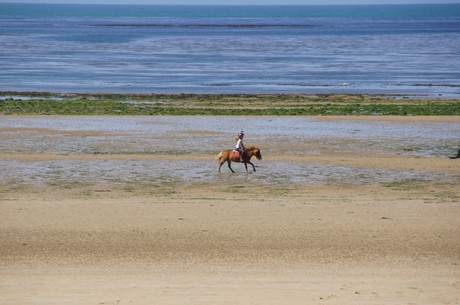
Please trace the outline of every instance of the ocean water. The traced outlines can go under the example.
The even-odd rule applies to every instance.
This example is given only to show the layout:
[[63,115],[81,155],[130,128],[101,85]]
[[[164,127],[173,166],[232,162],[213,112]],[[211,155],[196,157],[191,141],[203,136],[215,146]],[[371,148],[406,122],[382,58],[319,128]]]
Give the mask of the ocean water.
[[360,93],[460,97],[460,4],[345,6],[178,6],[7,4],[0,4],[0,91],[26,91],[142,93]]

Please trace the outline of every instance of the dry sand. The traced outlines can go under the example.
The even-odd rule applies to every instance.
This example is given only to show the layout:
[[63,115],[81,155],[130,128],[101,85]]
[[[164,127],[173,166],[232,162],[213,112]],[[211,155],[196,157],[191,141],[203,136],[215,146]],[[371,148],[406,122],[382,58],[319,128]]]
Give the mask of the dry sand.
[[[458,187],[460,170],[460,160],[389,155],[378,158],[372,155],[348,156],[332,154],[292,156],[280,154],[264,161],[270,164],[296,158],[296,162],[312,162],[372,169],[417,170],[447,175],[457,178],[437,183],[348,185],[245,184],[245,174],[240,171],[236,174],[237,182],[226,183],[227,172],[220,174],[225,178],[206,183],[178,183],[146,188],[122,189],[115,185],[79,186],[71,187],[58,185],[3,187],[0,196],[0,304],[266,304],[460,304],[460,204]],[[0,159],[21,162],[59,158],[64,156],[49,154],[1,153]],[[66,155],[71,159],[119,159],[166,158],[174,162],[176,156],[114,155]],[[199,160],[212,156],[198,155],[190,158]]]

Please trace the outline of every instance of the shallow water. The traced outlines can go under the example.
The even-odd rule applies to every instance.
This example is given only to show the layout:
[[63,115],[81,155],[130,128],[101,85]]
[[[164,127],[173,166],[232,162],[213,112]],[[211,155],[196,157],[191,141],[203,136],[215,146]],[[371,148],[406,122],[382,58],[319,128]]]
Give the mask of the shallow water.
[[0,175],[0,182],[7,184],[13,183],[18,186],[67,186],[118,185],[123,186],[127,185],[150,186],[174,183],[198,183],[211,184],[215,182],[224,182],[228,184],[248,183],[258,185],[308,185],[312,186],[333,185],[371,185],[401,180],[434,181],[457,179],[454,175],[427,173],[420,171],[403,171],[379,169],[368,169],[310,163],[288,162],[266,162],[256,167],[258,172],[246,174],[242,164],[233,164],[233,169],[238,173],[233,176],[225,165],[222,170],[222,174],[216,173],[217,165],[211,162],[197,161],[192,162],[155,160],[150,161],[128,160],[116,160],[80,161],[72,160],[25,162],[10,161],[0,160],[2,171]]
[[336,149],[345,153],[354,151],[373,150],[377,153],[404,154],[416,156],[443,157],[459,144],[460,134],[460,121],[453,123],[433,122],[427,123],[411,122],[378,121],[370,122],[350,119],[328,120],[301,117],[159,117],[98,117],[1,117],[0,128],[8,128],[8,131],[2,133],[4,140],[0,142],[0,151],[11,153],[19,152],[60,154],[71,153],[208,153],[218,152],[220,149],[233,147],[233,137],[239,130],[247,131],[246,144],[262,147],[264,151],[275,154],[279,152],[285,153],[294,147],[301,147],[306,150],[292,151],[293,154],[314,153],[307,145],[312,142],[312,149]]
[[[0,121],[0,153],[27,154],[120,154],[147,155],[149,159],[135,160],[104,159],[99,160],[89,159],[23,162],[0,158],[0,183],[26,185],[83,184],[87,185],[106,184],[130,184],[151,185],[176,182],[211,183],[222,180],[228,183],[240,183],[242,178],[249,183],[273,185],[279,184],[322,185],[348,184],[359,185],[382,183],[407,179],[434,181],[458,179],[458,177],[417,171],[404,171],[360,168],[288,161],[275,162],[271,157],[278,154],[289,155],[327,154],[334,153],[353,154],[400,155],[442,158],[452,154],[459,145],[460,133],[460,121],[452,123],[430,122],[423,123],[384,121],[368,121],[348,119],[322,120],[317,118],[263,117],[99,117],[2,117]],[[234,147],[233,137],[240,130],[246,130],[246,145],[258,145],[261,149],[265,160],[253,162],[259,167],[257,173],[247,175],[242,164],[232,164],[238,175],[226,175],[229,171],[225,165],[222,169],[224,174],[218,176],[214,157],[221,149]],[[191,154],[209,156],[209,160],[195,161],[170,161],[155,157],[159,155],[180,155]]]

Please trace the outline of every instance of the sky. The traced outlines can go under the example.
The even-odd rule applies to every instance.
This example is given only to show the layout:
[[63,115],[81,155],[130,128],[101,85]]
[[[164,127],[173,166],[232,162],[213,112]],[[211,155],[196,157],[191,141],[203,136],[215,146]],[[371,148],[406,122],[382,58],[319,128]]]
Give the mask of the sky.
[[195,5],[307,5],[330,4],[342,5],[353,4],[403,4],[426,3],[460,3],[460,0],[217,0],[219,1],[213,0],[0,0],[0,3],[71,3],[94,4],[148,4],[152,5],[161,4],[167,4],[174,5],[178,4]]

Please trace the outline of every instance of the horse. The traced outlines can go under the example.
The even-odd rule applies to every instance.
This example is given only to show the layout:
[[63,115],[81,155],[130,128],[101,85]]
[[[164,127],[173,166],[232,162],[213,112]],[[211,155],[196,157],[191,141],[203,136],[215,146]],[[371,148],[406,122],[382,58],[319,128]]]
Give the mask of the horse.
[[222,165],[226,162],[228,163],[228,166],[232,173],[235,173],[233,169],[231,167],[231,162],[244,163],[247,172],[248,170],[247,164],[248,164],[252,165],[254,173],[256,170],[254,165],[250,160],[254,155],[258,160],[262,160],[262,156],[259,148],[255,147],[251,147],[247,149],[246,148],[242,161],[239,160],[241,159],[236,157],[233,150],[231,149],[226,150],[222,150],[217,157],[216,161],[220,164],[219,167],[218,171],[220,174]]

